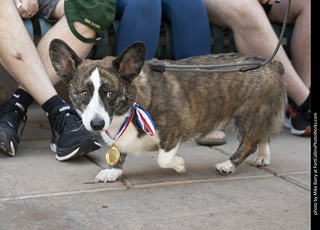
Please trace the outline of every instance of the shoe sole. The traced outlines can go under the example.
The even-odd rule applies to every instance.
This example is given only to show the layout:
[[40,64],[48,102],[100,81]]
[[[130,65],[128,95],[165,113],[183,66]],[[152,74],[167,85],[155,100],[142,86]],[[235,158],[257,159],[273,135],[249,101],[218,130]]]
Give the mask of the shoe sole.
[[8,143],[8,139],[6,134],[2,132],[0,132],[0,151],[10,156],[14,157],[16,152],[15,147],[15,143],[12,142],[14,141],[10,141],[10,143],[9,144],[5,144]]
[[308,127],[304,130],[298,130],[294,128],[291,124],[291,117],[289,118],[285,117],[287,118],[285,118],[283,123],[286,128],[289,128],[291,133],[298,136],[310,136],[311,134],[311,127]]
[[[79,145],[72,147],[73,151],[65,155],[65,154],[62,153],[67,151],[64,149],[58,148],[54,145],[56,144],[51,144],[50,147],[51,150],[56,153],[56,159],[59,161],[64,161],[76,158],[76,157],[88,154],[88,153],[96,150],[100,148],[101,148],[101,144],[97,142],[90,140],[83,140]],[[63,156],[60,155],[64,154],[63,155]]]
[[214,146],[218,146],[226,144],[226,140],[224,139],[225,140],[217,141],[218,140],[214,141],[204,140],[200,140],[196,141],[198,145],[206,146],[210,147]]

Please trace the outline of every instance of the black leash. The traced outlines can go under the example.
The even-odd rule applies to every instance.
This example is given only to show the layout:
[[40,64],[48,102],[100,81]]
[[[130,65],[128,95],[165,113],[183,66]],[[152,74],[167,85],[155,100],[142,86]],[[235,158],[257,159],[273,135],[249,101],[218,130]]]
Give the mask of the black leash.
[[[239,72],[237,71],[243,72],[260,68],[260,67],[265,65],[272,61],[275,56],[280,48],[285,31],[291,3],[291,0],[288,0],[288,2],[285,15],[283,24],[280,36],[276,47],[274,51],[270,57],[264,61],[262,62],[255,62],[233,63],[229,64],[209,65],[176,65],[160,63],[148,62],[146,63],[151,66],[152,70],[159,72],[168,71],[177,71],[200,72],[211,72],[215,73],[228,72]],[[245,66],[245,67],[230,69],[214,69],[212,68],[216,68],[235,67],[238,66]],[[276,4],[280,2],[280,0],[276,0]]]

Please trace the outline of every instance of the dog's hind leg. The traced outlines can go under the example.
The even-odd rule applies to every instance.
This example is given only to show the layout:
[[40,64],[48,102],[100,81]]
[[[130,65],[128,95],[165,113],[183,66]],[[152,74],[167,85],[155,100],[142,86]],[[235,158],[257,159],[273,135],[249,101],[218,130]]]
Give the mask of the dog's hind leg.
[[160,148],[159,150],[158,159],[157,158],[158,163],[161,168],[172,168],[176,170],[177,172],[181,173],[185,172],[185,168],[184,161],[183,157],[176,155],[176,154],[178,150],[180,142],[171,150],[166,152],[165,150]]
[[120,157],[119,161],[116,165],[112,166],[108,166],[108,168],[104,170],[101,170],[99,174],[95,177],[95,182],[105,182],[103,183],[109,182],[113,182],[117,180],[122,174],[122,167],[124,162],[127,155],[127,153],[120,153]]
[[270,139],[267,140],[269,141],[266,141],[260,142],[259,147],[258,155],[253,162],[253,165],[256,166],[265,166],[270,164]]
[[229,174],[235,172],[238,165],[240,165],[248,156],[252,154],[256,151],[258,142],[254,141],[251,141],[250,138],[246,138],[240,145],[237,150],[227,161],[220,163],[216,164],[216,170],[221,174]]

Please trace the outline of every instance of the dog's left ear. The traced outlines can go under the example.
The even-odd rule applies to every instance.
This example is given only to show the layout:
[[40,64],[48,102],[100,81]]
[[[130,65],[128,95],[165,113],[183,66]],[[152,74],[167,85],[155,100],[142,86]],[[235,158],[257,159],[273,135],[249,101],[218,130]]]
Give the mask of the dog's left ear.
[[55,70],[58,76],[66,83],[68,83],[73,78],[73,74],[72,74],[82,62],[82,61],[74,51],[63,41],[59,39],[53,39],[50,44],[49,49],[49,54],[53,67]]
[[142,68],[144,64],[146,56],[146,49],[145,45],[141,42],[135,42],[123,51],[113,62],[114,67],[116,68],[120,75],[123,80],[127,81],[131,81],[140,74]]

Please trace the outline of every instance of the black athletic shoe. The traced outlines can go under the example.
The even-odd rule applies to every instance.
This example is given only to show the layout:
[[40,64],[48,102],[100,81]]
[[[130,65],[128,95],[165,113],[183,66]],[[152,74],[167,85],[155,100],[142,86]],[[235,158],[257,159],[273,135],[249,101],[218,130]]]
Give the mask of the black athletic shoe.
[[295,135],[302,136],[310,136],[311,134],[311,120],[310,122],[311,113],[310,111],[304,112],[301,111],[297,106],[289,104],[288,108],[287,109],[286,116],[284,122],[285,127],[289,128],[291,133]]
[[72,109],[70,105],[66,104],[65,106],[55,108],[48,116],[52,131],[52,141],[50,147],[53,152],[56,153],[56,159],[60,161],[65,161],[88,153],[95,150],[99,149],[101,146],[99,142],[94,138],[90,132],[86,130],[83,124],[81,119],[74,109]]
[[[20,142],[20,138],[18,134],[18,129],[21,123],[22,122],[26,122],[27,118],[25,108],[21,104],[17,102],[13,105],[7,102],[0,106],[0,151],[5,153],[11,156],[15,156],[17,151],[19,142]],[[24,125],[21,131],[21,135],[24,128]]]

